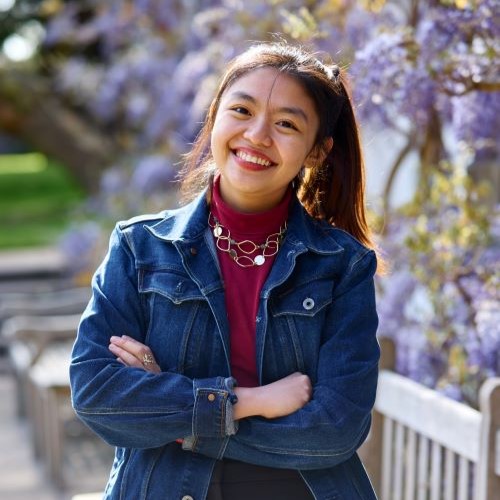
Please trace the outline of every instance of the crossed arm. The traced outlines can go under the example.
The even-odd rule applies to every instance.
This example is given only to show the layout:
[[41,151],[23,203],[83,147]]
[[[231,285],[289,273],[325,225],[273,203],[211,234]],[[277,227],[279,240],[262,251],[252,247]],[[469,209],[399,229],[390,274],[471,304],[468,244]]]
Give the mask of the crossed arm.
[[[270,384],[258,387],[247,388],[243,387],[235,387],[234,392],[239,400],[234,406],[233,416],[235,420],[253,416],[260,416],[270,419],[288,415],[298,410],[311,400],[312,392],[312,386],[309,377],[303,373],[296,372]],[[110,340],[109,350],[116,356],[118,361],[126,366],[140,368],[153,373],[160,373],[161,371],[149,347],[128,336],[113,336]]]

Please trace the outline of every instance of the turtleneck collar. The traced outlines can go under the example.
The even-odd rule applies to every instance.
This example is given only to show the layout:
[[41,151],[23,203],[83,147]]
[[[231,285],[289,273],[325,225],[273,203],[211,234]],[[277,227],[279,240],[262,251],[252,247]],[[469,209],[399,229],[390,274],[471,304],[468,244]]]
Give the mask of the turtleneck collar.
[[232,235],[239,239],[243,237],[254,240],[260,239],[265,240],[269,234],[279,231],[281,227],[288,218],[289,207],[292,196],[292,189],[289,187],[279,204],[267,211],[258,213],[243,213],[233,209],[222,198],[220,191],[220,176],[216,176],[213,183],[212,202],[211,211],[220,222],[224,226],[230,230]]

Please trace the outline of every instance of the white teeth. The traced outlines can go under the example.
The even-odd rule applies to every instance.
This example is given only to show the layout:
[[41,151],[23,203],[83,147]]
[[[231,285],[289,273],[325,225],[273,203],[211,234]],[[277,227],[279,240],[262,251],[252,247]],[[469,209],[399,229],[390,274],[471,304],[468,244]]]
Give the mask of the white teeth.
[[258,164],[264,166],[269,166],[272,164],[269,161],[255,156],[250,155],[242,151],[237,150],[236,155],[243,160],[249,162]]

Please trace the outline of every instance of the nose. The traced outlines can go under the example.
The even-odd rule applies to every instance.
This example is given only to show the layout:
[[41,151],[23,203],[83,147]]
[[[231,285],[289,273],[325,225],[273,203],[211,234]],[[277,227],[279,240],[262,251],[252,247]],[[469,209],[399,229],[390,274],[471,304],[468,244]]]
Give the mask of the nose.
[[267,147],[271,146],[272,142],[269,124],[265,117],[257,118],[247,123],[247,127],[243,135],[244,138],[250,142],[256,145],[263,145]]

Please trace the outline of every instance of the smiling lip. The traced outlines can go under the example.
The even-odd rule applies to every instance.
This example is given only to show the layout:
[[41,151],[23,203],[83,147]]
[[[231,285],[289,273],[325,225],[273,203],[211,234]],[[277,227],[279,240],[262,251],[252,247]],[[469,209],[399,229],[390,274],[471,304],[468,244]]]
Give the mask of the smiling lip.
[[262,170],[276,165],[276,163],[269,159],[267,156],[253,150],[245,148],[237,148],[231,151],[235,156],[238,163],[244,167],[254,170]]

